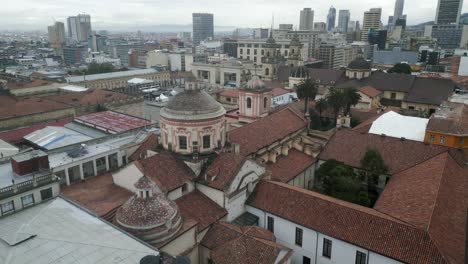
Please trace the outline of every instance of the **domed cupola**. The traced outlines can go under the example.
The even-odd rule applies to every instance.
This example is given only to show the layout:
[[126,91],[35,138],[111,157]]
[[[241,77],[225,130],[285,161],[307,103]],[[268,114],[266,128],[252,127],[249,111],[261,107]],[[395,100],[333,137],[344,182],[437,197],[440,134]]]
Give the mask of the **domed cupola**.
[[309,73],[308,69],[304,66],[300,66],[298,67],[294,67],[290,72],[290,77],[294,78],[298,78],[305,79],[309,77]]
[[346,76],[351,79],[358,79],[358,80],[369,77],[371,74],[371,64],[367,61],[361,56],[358,56],[357,58],[350,62],[350,63],[346,69]]
[[160,111],[160,120],[162,144],[165,149],[182,154],[205,153],[211,153],[217,148],[224,146],[225,142],[225,129],[224,125],[226,112],[223,106],[207,93],[199,88],[199,84],[186,85],[186,89],[172,98],[167,105]]
[[262,90],[266,89],[266,86],[264,82],[260,79],[258,75],[254,75],[245,85],[243,88],[249,90]]
[[147,176],[142,176],[135,184],[136,194],[132,197],[117,210],[115,218],[118,225],[129,232],[148,243],[155,244],[166,241],[174,236],[180,229],[182,225],[182,219],[177,206],[174,201],[169,200],[163,193],[153,193],[155,185]]

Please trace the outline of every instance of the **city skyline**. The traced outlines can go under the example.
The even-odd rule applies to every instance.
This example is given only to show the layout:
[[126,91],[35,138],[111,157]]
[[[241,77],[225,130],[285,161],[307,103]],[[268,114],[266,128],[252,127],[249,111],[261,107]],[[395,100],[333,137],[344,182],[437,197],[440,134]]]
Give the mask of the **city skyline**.
[[[150,31],[152,26],[161,25],[191,25],[192,13],[201,12],[214,13],[215,27],[237,27],[241,28],[248,27],[269,27],[271,23],[271,17],[274,13],[276,27],[280,23],[288,23],[299,27],[299,11],[310,6],[314,12],[314,22],[326,22],[326,16],[329,8],[332,4],[336,9],[349,9],[351,14],[351,20],[362,21],[364,12],[370,7],[382,7],[382,22],[386,22],[389,15],[393,15],[395,1],[391,0],[376,4],[372,1],[363,0],[362,5],[354,6],[343,0],[313,2],[305,1],[294,3],[283,1],[273,1],[269,4],[262,0],[229,2],[217,6],[213,0],[199,0],[196,5],[189,1],[183,0],[172,1],[173,8],[162,10],[168,5],[159,0],[153,1],[145,0],[110,2],[110,0],[105,0],[98,2],[86,0],[81,1],[69,0],[60,5],[56,5],[53,0],[44,0],[39,3],[31,0],[17,0],[19,1],[3,3],[0,13],[0,30],[42,30],[55,21],[65,22],[67,17],[80,13],[90,14],[93,18],[93,29],[104,29],[122,31],[136,29],[140,27],[145,31]],[[437,6],[437,0],[432,0],[423,2],[411,2],[405,3],[405,12],[408,16],[408,25],[415,24],[434,20]],[[462,9],[462,13],[468,11],[466,4]],[[239,14],[242,14],[242,19],[239,19]],[[17,23],[19,17],[23,19]],[[109,6],[116,6],[110,9]]]

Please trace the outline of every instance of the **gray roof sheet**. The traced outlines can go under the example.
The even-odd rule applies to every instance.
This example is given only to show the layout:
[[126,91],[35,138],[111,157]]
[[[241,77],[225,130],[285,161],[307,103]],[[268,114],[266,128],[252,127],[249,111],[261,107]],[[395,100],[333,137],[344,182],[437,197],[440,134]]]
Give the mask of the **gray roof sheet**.
[[146,74],[157,73],[158,71],[154,69],[140,69],[138,70],[120,71],[116,72],[97,74],[82,76],[77,76],[67,77],[65,78],[67,82],[72,83],[80,82],[84,81],[84,78],[88,81],[116,78],[125,77],[129,77]]

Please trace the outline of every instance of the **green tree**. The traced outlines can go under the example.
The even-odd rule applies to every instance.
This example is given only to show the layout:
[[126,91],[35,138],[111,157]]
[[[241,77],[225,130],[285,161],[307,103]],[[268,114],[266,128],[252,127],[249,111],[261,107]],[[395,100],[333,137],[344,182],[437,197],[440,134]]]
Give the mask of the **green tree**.
[[339,114],[341,109],[342,109],[346,106],[346,102],[343,93],[342,89],[332,88],[327,95],[326,98],[327,105],[333,110],[334,115],[335,119],[337,118]]
[[344,104],[345,115],[350,114],[351,107],[355,105],[361,100],[361,96],[359,93],[357,88],[353,87],[348,87],[341,90],[343,91],[342,93]]
[[328,108],[327,100],[324,98],[320,98],[320,99],[316,101],[315,108],[318,113],[320,118],[322,117],[322,113]]
[[388,73],[408,74],[411,74],[412,71],[410,65],[409,65],[405,63],[396,63],[392,68],[388,70]]
[[304,113],[307,114],[308,112],[309,100],[314,100],[316,96],[317,92],[317,86],[315,80],[311,78],[306,78],[308,79],[303,80],[297,87],[296,93],[297,91],[298,98],[304,100]]
[[380,175],[384,175],[388,173],[388,168],[379,152],[375,149],[368,149],[365,154],[361,161],[362,174],[364,178],[367,182],[368,190],[375,190],[375,187],[378,182]]

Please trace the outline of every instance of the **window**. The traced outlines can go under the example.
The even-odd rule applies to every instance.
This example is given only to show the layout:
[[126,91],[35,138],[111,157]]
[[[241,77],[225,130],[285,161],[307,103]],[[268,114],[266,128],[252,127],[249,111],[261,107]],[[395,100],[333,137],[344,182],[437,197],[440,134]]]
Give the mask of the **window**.
[[311,259],[309,257],[303,256],[303,262],[301,263],[306,264],[311,264]]
[[34,204],[34,198],[33,194],[31,194],[21,197],[22,202],[22,206],[25,207],[29,206],[30,205]]
[[263,48],[261,51],[261,55],[263,56],[265,54]]
[[391,93],[391,99],[396,99],[396,93]]
[[462,144],[460,145],[464,144],[465,140],[465,138],[464,137],[460,137],[459,140],[459,144]]
[[14,205],[13,201],[11,201],[1,204],[1,211],[2,215],[9,213],[14,212],[15,208],[14,210]]
[[268,216],[267,219],[267,229],[273,233],[274,233],[274,221],[273,217]]
[[204,135],[203,138],[203,148],[206,149],[210,148],[211,146],[211,136],[209,135]]
[[265,71],[265,75],[268,76],[269,74],[269,68],[266,68]]
[[434,142],[435,138],[435,135],[431,134],[430,137],[429,141],[430,139],[430,142]]
[[302,247],[303,237],[303,230],[300,228],[296,227],[295,238],[295,244]]
[[440,143],[443,144],[444,144],[446,140],[445,137],[446,136],[440,136]]
[[254,52],[254,55],[257,55],[257,50],[255,48]]
[[186,193],[188,190],[188,185],[186,182],[183,186],[182,184],[182,189],[181,187],[182,193]]
[[329,258],[331,258],[332,245],[332,241],[326,238],[324,238],[323,241],[323,247],[322,256]]
[[247,49],[247,55],[250,55],[250,49]]
[[241,47],[240,51],[240,54],[243,54],[243,49]]
[[41,200],[46,200],[52,198],[53,194],[52,192],[52,188],[48,188],[48,189],[41,190],[40,192],[41,196]]
[[251,98],[247,98],[247,107],[249,110],[252,106],[251,107],[252,101],[252,99]]
[[355,264],[366,264],[367,256],[365,253],[358,251],[356,251],[356,257]]
[[179,136],[179,148],[183,150],[187,150],[187,137],[185,136]]
[[415,107],[413,106],[409,106],[409,110],[415,110]]
[[268,99],[266,96],[264,99],[264,108],[267,108],[268,103]]
[[250,60],[250,56],[247,56],[247,60]]

